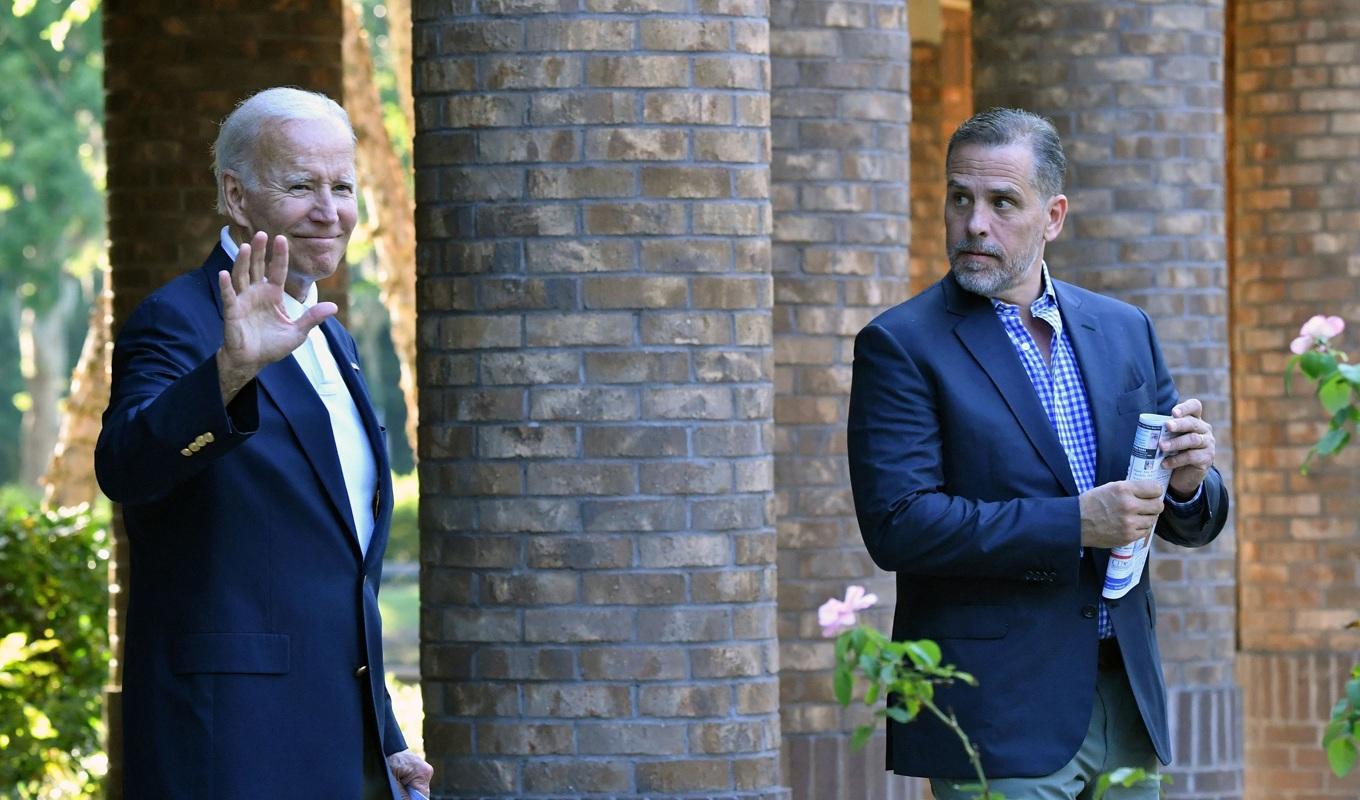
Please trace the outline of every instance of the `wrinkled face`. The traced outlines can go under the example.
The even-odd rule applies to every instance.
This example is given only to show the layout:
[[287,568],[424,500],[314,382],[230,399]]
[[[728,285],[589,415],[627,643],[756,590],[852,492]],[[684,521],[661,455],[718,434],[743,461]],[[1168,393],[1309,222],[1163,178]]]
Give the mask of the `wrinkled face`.
[[297,120],[266,126],[255,151],[255,182],[251,184],[229,171],[224,176],[229,214],[239,241],[248,241],[256,231],[265,231],[271,236],[283,234],[289,243],[289,275],[286,288],[294,297],[303,297],[313,282],[330,276],[337,270],[357,220],[354,149],[349,132],[339,120]]
[[1028,143],[1022,142],[1001,146],[959,145],[948,161],[945,221],[951,271],[965,290],[1019,304],[1028,303],[1039,295],[1044,244],[1060,234],[1068,203],[1063,195],[1043,196],[1034,185],[1033,153]]

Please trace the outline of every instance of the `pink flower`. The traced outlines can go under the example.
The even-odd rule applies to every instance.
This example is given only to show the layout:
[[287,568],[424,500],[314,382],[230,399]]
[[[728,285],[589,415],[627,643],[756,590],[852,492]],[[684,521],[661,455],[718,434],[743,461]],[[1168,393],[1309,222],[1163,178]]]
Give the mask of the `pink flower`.
[[1315,315],[1302,326],[1298,337],[1291,342],[1290,350],[1297,355],[1301,355],[1316,346],[1320,348],[1330,339],[1340,334],[1344,330],[1345,324],[1341,317]]
[[856,612],[866,609],[876,604],[878,599],[875,594],[867,594],[863,586],[853,585],[848,587],[844,601],[832,597],[818,609],[818,619],[824,637],[829,638],[837,636],[841,631],[856,625]]

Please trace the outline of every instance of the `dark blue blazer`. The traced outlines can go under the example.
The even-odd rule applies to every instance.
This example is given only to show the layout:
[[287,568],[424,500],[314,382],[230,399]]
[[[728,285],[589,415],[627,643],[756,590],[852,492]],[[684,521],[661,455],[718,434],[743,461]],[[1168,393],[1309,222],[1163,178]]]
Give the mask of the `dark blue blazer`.
[[[934,638],[948,661],[978,678],[978,688],[956,685],[938,691],[939,706],[952,710],[981,750],[984,769],[991,777],[1033,777],[1055,772],[1075,755],[1089,725],[1096,681],[1097,631],[1096,609],[1109,550],[1081,548],[1078,493],[1062,447],[989,300],[963,290],[950,276],[874,320],[857,335],[848,425],[848,448],[853,491],[862,536],[877,565],[896,574],[895,640]],[[1142,412],[1169,413],[1178,397],[1146,314],[1132,306],[1055,280],[1061,310],[1085,384],[1098,441],[1096,485],[1125,478],[1137,417]],[[1109,606],[1132,687],[1157,755],[1166,764],[1171,758],[1164,686],[1155,636],[1156,610],[1146,569],[1137,588]],[[888,767],[902,774],[952,779],[974,775],[954,734],[924,714],[909,724],[889,723]],[[1204,482],[1204,502],[1184,516],[1166,509],[1155,530],[1163,539],[1186,547],[1207,544],[1222,530],[1229,499],[1216,469]]]
[[360,798],[365,746],[381,747],[384,755],[406,749],[385,689],[377,596],[392,507],[392,492],[384,437],[366,390],[353,340],[332,317],[322,328],[359,410],[377,461],[376,523],[367,556],[361,554],[326,408],[293,357],[267,367],[224,409],[214,359],[222,340],[222,308],[216,273],[232,264],[219,245],[204,265],[151,294],[131,315],[116,340],[110,401],[96,451],[96,472],[103,491],[121,506],[130,546],[131,573],[123,672],[124,797],[247,800],[274,797]]

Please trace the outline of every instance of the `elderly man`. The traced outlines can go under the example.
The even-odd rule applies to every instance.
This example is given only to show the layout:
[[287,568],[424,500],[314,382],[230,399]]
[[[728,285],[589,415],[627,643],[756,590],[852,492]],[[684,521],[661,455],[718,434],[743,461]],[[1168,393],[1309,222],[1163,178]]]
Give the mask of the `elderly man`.
[[[1179,400],[1147,315],[1134,307],[1053,279],[1043,259],[1045,245],[1060,235],[1069,205],[1062,191],[1065,161],[1057,133],[1046,120],[1016,109],[992,109],[964,122],[949,142],[944,216],[952,270],[942,281],[870,322],[857,336],[848,426],[848,445],[853,491],[863,539],[877,564],[898,574],[894,639],[937,639],[946,660],[977,676],[979,687],[948,686],[936,696],[980,747],[984,770],[1009,800],[1089,798],[1099,773],[1124,765],[1155,771],[1171,758],[1164,686],[1154,630],[1156,611],[1146,569],[1138,585],[1119,600],[1102,601],[1102,580],[1112,549],[1155,533],[1175,545],[1204,546],[1224,528],[1229,498],[1214,464],[1214,436],[1198,399]],[[956,787],[974,774],[957,740],[938,723],[920,719],[905,725],[889,722],[888,766],[899,773],[929,777],[938,800],[972,796]],[[1172,473],[1166,501],[1157,481],[1124,481],[1139,413],[1170,414],[1161,445]],[[1155,784],[1111,794],[1115,798],[1157,798]]]
[[335,304],[317,302],[316,282],[337,270],[357,218],[353,135],[345,110],[323,95],[280,87],[253,95],[225,119],[214,147],[219,209],[229,221],[204,265],[152,293],[126,322],[116,342],[111,397],[96,453],[97,476],[106,495],[121,504],[132,554],[124,669],[124,797],[236,800],[267,798],[405,798],[404,784],[428,793],[432,768],[407,750],[385,691],[377,594],[393,505],[384,432],[375,416],[351,337],[334,318]]

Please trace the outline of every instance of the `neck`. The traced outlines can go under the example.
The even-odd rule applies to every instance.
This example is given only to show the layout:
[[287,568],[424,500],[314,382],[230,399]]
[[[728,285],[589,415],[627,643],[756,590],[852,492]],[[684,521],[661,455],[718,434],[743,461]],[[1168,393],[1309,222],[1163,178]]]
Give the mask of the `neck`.
[[1013,305],[1019,306],[1026,315],[1030,305],[1039,298],[1043,291],[1043,280],[1042,259],[1035,261],[1016,282],[995,295],[994,299]]

